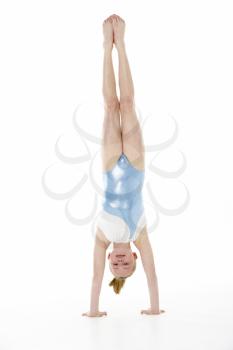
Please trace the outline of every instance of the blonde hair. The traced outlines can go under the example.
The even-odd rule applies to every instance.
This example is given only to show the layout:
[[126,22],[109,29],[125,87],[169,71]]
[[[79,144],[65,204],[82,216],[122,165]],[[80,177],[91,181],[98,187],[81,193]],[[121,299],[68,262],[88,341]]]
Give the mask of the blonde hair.
[[130,277],[134,272],[136,268],[136,260],[134,266],[132,273],[129,276],[125,277],[114,277],[109,284],[110,288],[112,286],[115,293],[118,294],[119,294],[121,290],[125,283],[126,278]]

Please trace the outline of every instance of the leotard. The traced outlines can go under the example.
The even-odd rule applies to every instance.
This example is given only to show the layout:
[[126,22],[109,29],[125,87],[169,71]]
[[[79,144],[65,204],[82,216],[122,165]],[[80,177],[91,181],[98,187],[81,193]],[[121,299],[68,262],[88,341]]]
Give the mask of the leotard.
[[104,199],[102,203],[102,209],[98,221],[98,225],[99,227],[111,242],[123,242],[134,241],[146,223],[145,213],[143,203],[142,189],[145,175],[145,171],[137,169],[131,164],[126,155],[122,153],[111,170],[103,172],[104,190]]

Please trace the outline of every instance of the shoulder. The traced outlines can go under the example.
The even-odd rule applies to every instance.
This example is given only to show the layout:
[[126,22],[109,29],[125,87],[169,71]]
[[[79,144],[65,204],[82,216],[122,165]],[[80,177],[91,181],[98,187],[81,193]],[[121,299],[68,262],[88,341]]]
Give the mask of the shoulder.
[[108,240],[104,234],[103,231],[101,231],[99,227],[97,227],[96,232],[95,239],[97,244],[102,246],[103,247],[107,249],[108,247],[111,243],[112,242]]
[[146,224],[144,227],[139,233],[136,240],[134,241],[133,242],[135,246],[139,249],[142,247],[143,243],[144,243],[149,240],[147,229]]

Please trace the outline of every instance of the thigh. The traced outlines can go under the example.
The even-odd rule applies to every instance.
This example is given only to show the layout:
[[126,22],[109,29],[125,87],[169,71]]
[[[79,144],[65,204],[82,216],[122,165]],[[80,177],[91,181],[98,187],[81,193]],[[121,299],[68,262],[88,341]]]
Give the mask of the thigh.
[[122,152],[122,140],[120,120],[120,115],[119,110],[105,110],[102,134],[102,146],[101,150],[102,154],[102,158],[103,170],[106,171],[110,170],[114,165],[118,159]]
[[144,156],[145,150],[142,132],[140,124],[134,107],[126,110],[121,110],[122,132],[122,139],[123,151],[126,155],[129,160],[134,166],[140,170],[143,170],[145,166],[145,161]]

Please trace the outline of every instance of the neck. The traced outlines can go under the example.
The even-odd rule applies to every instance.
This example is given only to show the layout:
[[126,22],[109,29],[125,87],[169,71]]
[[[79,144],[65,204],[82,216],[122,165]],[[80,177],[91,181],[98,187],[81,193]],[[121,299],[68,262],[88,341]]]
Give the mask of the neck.
[[113,248],[131,248],[130,242],[123,243],[119,243],[113,242]]

